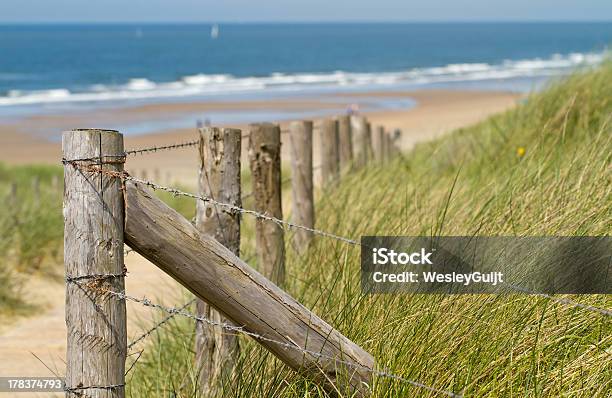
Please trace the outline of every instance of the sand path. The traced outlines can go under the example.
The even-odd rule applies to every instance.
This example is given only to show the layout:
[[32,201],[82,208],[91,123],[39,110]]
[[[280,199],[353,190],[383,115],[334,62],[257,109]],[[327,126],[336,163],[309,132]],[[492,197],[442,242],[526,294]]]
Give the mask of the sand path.
[[[44,303],[45,310],[35,316],[21,319],[9,325],[0,326],[0,376],[52,376],[46,366],[62,376],[65,372],[64,364],[66,333],[64,318],[64,284],[33,279],[27,287],[30,301]],[[407,149],[419,141],[430,139],[450,130],[475,123],[489,115],[512,107],[521,96],[512,93],[494,92],[427,91],[407,93],[377,93],[368,95],[413,97],[420,104],[413,109],[370,113],[369,117],[373,125],[381,124],[389,128],[402,128],[403,134],[402,149]],[[181,304],[185,300],[182,291],[173,280],[137,254],[131,253],[125,258],[129,273],[125,281],[128,294],[138,297],[146,296],[158,302],[173,306]],[[127,167],[133,174],[141,175],[146,171],[150,178],[166,183],[180,182],[195,187],[197,158],[194,152],[187,149],[173,152],[161,152],[150,155],[130,158]],[[24,134],[11,125],[0,125],[0,159],[9,163],[40,163],[57,164],[60,157],[59,143],[33,138]],[[126,137],[126,147],[139,147],[155,145],[165,145],[195,138],[193,128],[135,137]],[[151,310],[135,304],[128,303],[128,335],[131,339],[153,324]],[[50,396],[46,394],[18,394],[19,397],[36,396]],[[161,105],[149,111],[160,112],[165,108]],[[314,151],[316,165],[318,160],[318,150]],[[37,355],[46,365],[41,363],[33,354]],[[288,143],[284,144],[284,151],[288,150]],[[0,396],[10,396],[1,392]]]
[[[0,331],[0,376],[54,376],[52,374],[65,375],[66,332],[64,312],[65,295],[63,282],[51,282],[33,278],[26,286],[30,301],[44,303],[47,310],[38,315],[22,319]],[[129,253],[124,259],[129,272],[126,281],[126,290],[129,295],[140,298],[144,296],[158,303],[170,306],[180,306],[186,300],[181,287],[171,278],[136,253]],[[127,307],[128,315],[128,342],[135,338],[154,324],[154,320],[166,315],[128,301]],[[18,397],[48,397],[50,393],[21,393],[12,395]],[[10,397],[10,393],[0,393],[0,397]],[[142,347],[147,343],[141,342],[138,347]]]

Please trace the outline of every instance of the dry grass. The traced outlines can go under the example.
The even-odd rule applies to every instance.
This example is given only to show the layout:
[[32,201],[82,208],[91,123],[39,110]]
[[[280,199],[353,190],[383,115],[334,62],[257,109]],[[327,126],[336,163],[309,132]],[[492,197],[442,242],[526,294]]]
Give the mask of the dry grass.
[[[317,203],[317,227],[346,236],[375,235],[608,235],[612,224],[611,180],[612,128],[612,65],[608,63],[595,71],[581,72],[535,96],[518,108],[431,143],[423,144],[388,165],[372,167],[351,175]],[[612,319],[596,313],[525,295],[494,296],[490,295],[361,295],[359,280],[359,248],[320,238],[306,255],[298,256],[289,250],[288,268],[289,292],[375,356],[378,364],[399,375],[441,389],[476,397],[608,397],[612,388]],[[176,319],[154,338],[128,379],[130,397],[185,397],[197,395],[193,365],[193,325],[185,319]],[[327,395],[307,380],[292,372],[253,342],[243,338],[242,360],[236,381],[226,383],[224,397],[319,397]],[[432,397],[441,395],[385,378],[374,379],[373,397],[419,396]],[[612,307],[610,295],[575,296],[571,299],[604,308]],[[252,222],[245,219],[244,250],[252,253]]]

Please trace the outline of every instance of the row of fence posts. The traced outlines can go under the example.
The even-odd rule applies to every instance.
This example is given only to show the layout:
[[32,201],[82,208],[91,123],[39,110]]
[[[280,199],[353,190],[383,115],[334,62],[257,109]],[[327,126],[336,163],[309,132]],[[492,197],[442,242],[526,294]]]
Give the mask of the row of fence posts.
[[[65,180],[64,209],[65,227],[64,252],[67,281],[66,297],[67,351],[66,395],[71,397],[80,396],[86,389],[91,397],[123,397],[125,393],[126,329],[126,301],[113,300],[102,294],[86,291],[79,281],[120,292],[124,292],[124,227],[128,244],[137,251],[150,250],[154,263],[201,297],[207,297],[199,282],[191,282],[176,275],[185,271],[173,265],[169,247],[150,248],[152,236],[138,247],[137,234],[127,230],[148,221],[144,214],[132,218],[133,227],[125,220],[130,208],[126,190],[119,178],[113,178],[103,173],[122,173],[123,137],[115,131],[86,129],[64,132],[63,141],[63,159],[99,159],[98,166],[102,172],[88,176],[72,162],[65,162],[64,175]],[[363,168],[370,162],[385,162],[399,152],[395,143],[402,133],[390,134],[380,127],[373,130],[363,115],[344,115],[321,121],[317,129],[320,143],[322,188],[329,189],[344,174]],[[242,208],[241,173],[242,133],[239,129],[200,127],[198,188],[200,196],[212,199]],[[279,219],[283,219],[281,197],[281,129],[277,124],[262,123],[249,125],[248,160],[252,176],[254,211]],[[266,319],[272,326],[257,317],[250,327],[286,331],[295,335],[280,335],[301,346],[329,350],[330,355],[343,357],[342,344],[353,347],[349,360],[374,366],[371,356],[304,308],[292,307],[291,312],[277,305],[294,300],[280,290],[268,291],[264,299],[287,317],[306,317],[319,325],[302,325],[299,330],[289,328],[273,315]],[[197,321],[195,362],[198,369],[199,388],[204,396],[217,396],[222,382],[232,379],[239,353],[239,342],[235,333],[229,333],[220,326]],[[311,229],[315,226],[313,168],[313,139],[314,125],[312,121],[290,122],[288,130],[291,158],[292,222]],[[208,201],[197,200],[195,227],[203,236],[210,236],[239,257],[241,213],[228,210]],[[256,218],[256,248],[260,273],[281,288],[285,281],[285,253],[284,230],[278,223]],[[280,350],[274,344],[259,341],[293,369],[309,369],[318,380],[316,362],[304,367],[309,358]],[[232,324],[231,320],[202,300],[197,300],[197,315],[219,324]],[[215,292],[216,306],[224,313],[243,321],[252,315],[242,312]],[[311,244],[313,233],[300,228],[293,236],[295,248],[302,253]],[[357,368],[350,379],[367,380],[367,372]],[[258,290],[264,286],[251,281],[238,283]],[[315,338],[321,330],[328,332],[320,341]],[[329,345],[335,340],[343,342],[338,349]],[[358,381],[355,388],[359,396],[363,392]],[[151,231],[143,227],[143,239]],[[133,202],[131,209],[136,209],[141,203]],[[91,205],[102,200],[102,205]]]
[[[315,128],[313,121],[302,120],[289,123],[288,130],[283,131],[278,124],[267,123],[253,124],[249,126],[248,160],[251,173],[254,210],[282,220],[281,136],[285,131],[289,136],[291,170],[292,222],[313,229],[315,224],[313,147]],[[396,131],[393,136],[380,125],[373,132],[370,124],[363,115],[343,115],[337,117],[320,120],[317,127],[320,158],[321,185],[324,190],[337,183],[343,174],[365,167],[370,162],[382,163],[387,161],[398,151],[394,141],[402,135]],[[241,184],[240,180],[242,133],[240,129],[205,127],[200,129],[199,172],[199,195],[241,207]],[[200,322],[196,326],[196,361],[199,371],[199,382],[203,396],[216,396],[223,379],[230,380],[239,352],[238,336],[226,334],[221,327],[206,325]],[[284,230],[279,224],[257,219],[255,228],[256,250],[259,267],[264,276],[280,287],[285,283],[285,251]],[[240,244],[240,218],[238,214],[230,214],[209,203],[198,201],[196,220],[196,226],[203,233],[208,234],[238,255]],[[307,249],[313,237],[311,232],[301,229],[293,233],[293,246],[300,252]],[[199,316],[223,322],[231,322],[200,299],[197,305]]]
[[[31,179],[30,183],[32,195],[36,198],[40,196],[41,192],[40,185],[41,187],[40,176],[35,174]],[[18,184],[16,181],[12,181],[7,195],[10,200],[17,200],[18,188]],[[58,175],[54,175],[51,177],[50,186],[51,190],[55,192],[59,191],[60,187],[60,184]]]

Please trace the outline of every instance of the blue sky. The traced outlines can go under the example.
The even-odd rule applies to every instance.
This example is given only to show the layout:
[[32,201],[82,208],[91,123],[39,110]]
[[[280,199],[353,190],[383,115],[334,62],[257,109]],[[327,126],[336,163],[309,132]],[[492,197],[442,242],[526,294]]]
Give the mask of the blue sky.
[[87,22],[91,21],[118,22],[134,21],[139,22],[169,21],[184,22],[196,22],[321,21],[513,21],[552,21],[567,20],[580,21],[597,20],[612,21],[612,0],[322,0],[99,0],[0,0],[0,22]]

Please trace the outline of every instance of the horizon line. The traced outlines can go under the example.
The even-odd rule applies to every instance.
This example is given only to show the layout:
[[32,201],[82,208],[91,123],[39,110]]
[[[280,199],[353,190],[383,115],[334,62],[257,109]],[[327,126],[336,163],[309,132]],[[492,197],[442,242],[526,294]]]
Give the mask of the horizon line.
[[36,24],[45,25],[67,25],[92,24],[109,25],[132,24],[152,25],[159,24],[188,25],[211,24],[233,24],[248,25],[267,24],[276,25],[299,24],[452,24],[450,23],[463,24],[500,23],[504,24],[523,23],[612,23],[612,19],[577,19],[573,20],[567,19],[507,19],[447,20],[365,20],[354,19],[356,20],[285,20],[281,21],[271,20],[252,21],[230,20],[183,21],[179,20],[161,20],[139,21],[131,20],[121,21],[99,20],[101,21],[85,20],[51,21],[45,20],[23,21],[4,21],[0,20],[0,25],[32,25]]

